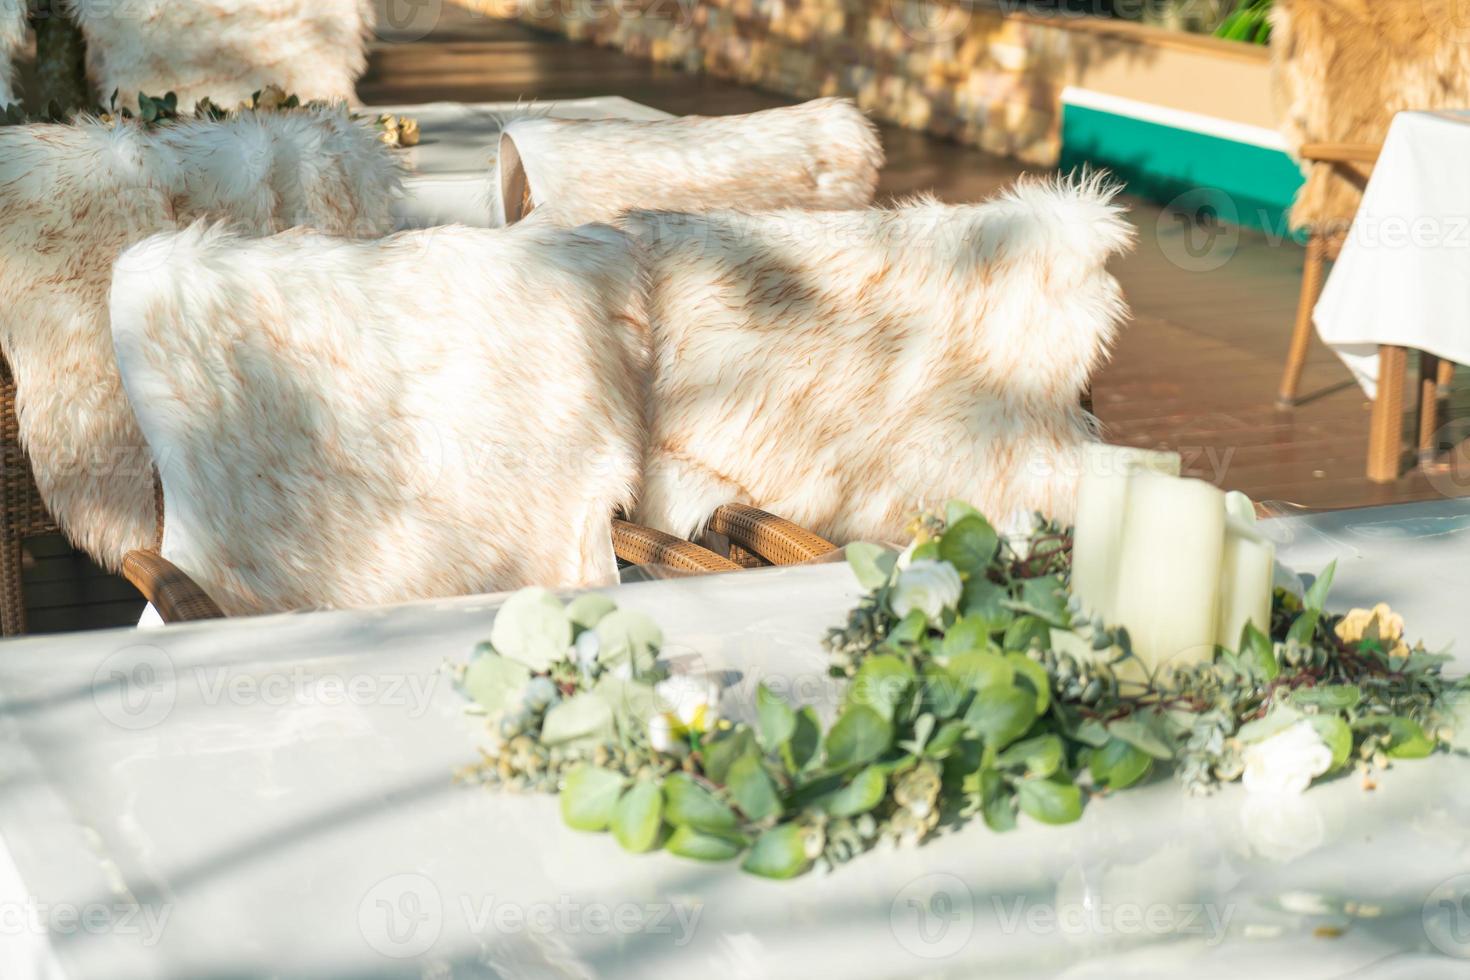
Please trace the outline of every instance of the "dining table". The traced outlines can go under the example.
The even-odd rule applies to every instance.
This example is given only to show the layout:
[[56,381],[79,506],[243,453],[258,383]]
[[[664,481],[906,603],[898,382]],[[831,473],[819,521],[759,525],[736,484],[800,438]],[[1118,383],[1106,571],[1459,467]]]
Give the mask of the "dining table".
[[[622,851],[611,837],[563,827],[555,796],[494,791],[464,777],[479,762],[487,726],[455,685],[455,670],[490,633],[504,594],[170,626],[18,639],[0,643],[0,976],[8,980],[225,980],[229,978],[635,978],[1142,977],[1445,978],[1470,976],[1470,764],[1458,750],[1395,765],[1367,779],[1352,771],[1291,797],[1250,796],[1238,783],[1196,798],[1165,774],[1127,792],[1093,796],[1077,823],[993,832],[977,820],[947,824],[921,846],[878,848],[826,873],[773,882],[722,864]],[[758,683],[830,717],[843,693],[823,650],[825,631],[842,623],[863,592],[845,562],[822,563],[613,585],[602,590],[621,607],[647,613],[663,628],[663,655],[725,676],[721,711],[734,719],[751,718]],[[1260,522],[1284,566],[1310,576],[1337,562],[1329,609],[1390,605],[1430,649],[1450,651],[1452,674],[1470,670],[1470,499],[1284,516]]]
[[599,96],[579,99],[480,103],[446,102],[365,106],[358,112],[373,120],[385,115],[416,120],[420,136],[417,145],[396,151],[404,168],[403,193],[394,203],[394,216],[399,230],[459,224],[475,227],[495,227],[498,223],[491,215],[487,193],[498,150],[498,135],[505,122],[519,115],[534,114],[564,119],[623,119],[645,121],[671,118],[670,114],[619,96]]

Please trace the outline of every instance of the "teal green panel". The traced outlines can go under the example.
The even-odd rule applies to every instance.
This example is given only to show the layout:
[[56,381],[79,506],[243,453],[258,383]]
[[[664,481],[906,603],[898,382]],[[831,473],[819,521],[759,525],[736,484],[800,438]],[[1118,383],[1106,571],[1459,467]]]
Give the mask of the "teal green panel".
[[1064,172],[1083,166],[1104,167],[1125,182],[1133,194],[1165,204],[1182,195],[1203,188],[1211,189],[1222,219],[1279,234],[1286,228],[1285,213],[1303,180],[1298,168],[1284,152],[1079,106],[1067,105],[1063,109],[1061,167]]

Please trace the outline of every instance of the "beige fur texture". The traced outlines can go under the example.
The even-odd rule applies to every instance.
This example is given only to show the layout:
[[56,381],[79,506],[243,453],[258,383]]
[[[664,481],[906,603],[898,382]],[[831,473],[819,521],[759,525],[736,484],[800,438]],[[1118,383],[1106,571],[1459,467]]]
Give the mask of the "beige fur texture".
[[921,506],[961,497],[1004,524],[1033,509],[1070,519],[1083,444],[1094,439],[1094,421],[1079,407],[1081,392],[1108,349],[1126,308],[1105,261],[1132,241],[1110,191],[1093,179],[1078,186],[1028,181],[984,204],[948,206],[924,199],[890,210],[689,216],[634,212],[625,224],[644,248],[654,355],[650,450],[636,519],[680,536],[695,533],[720,503],[743,502],[769,509],[837,542],[904,539],[906,524]]
[[205,96],[228,108],[273,83],[305,100],[355,100],[355,83],[366,68],[365,41],[373,26],[373,0],[64,0],[86,37],[88,74],[104,101],[117,89],[120,104],[136,107],[136,94],[161,95],[173,90],[183,106],[190,108]]
[[528,221],[510,229],[436,228],[360,243],[299,233],[252,240],[200,228],[159,236],[129,250],[117,264],[112,296],[113,331],[124,384],[161,469],[167,512],[163,554],[190,574],[232,614],[381,603],[543,585],[601,585],[616,581],[610,519],[632,501],[643,449],[647,341],[636,257],[624,235],[604,225],[567,231]]
[[[1395,112],[1413,109],[1427,110],[1470,107],[1470,26],[1464,21],[1462,0],[1275,0],[1272,16],[1273,85],[1283,134],[1293,153],[1306,142],[1382,143]],[[1293,226],[1313,228],[1326,232],[1346,231],[1356,213],[1369,170],[1366,166],[1303,166],[1307,181],[1298,194],[1291,216]]]
[[0,107],[20,100],[15,85],[15,63],[17,54],[25,45],[28,28],[26,17],[26,0],[0,0]]
[[[337,109],[247,115],[221,122],[189,121],[149,130],[134,124],[31,125],[0,128],[0,277],[6,296],[0,307],[0,347],[14,372],[21,439],[46,504],[73,542],[111,570],[128,550],[153,545],[156,526],[151,457],[131,415],[117,371],[106,309],[114,259],[130,244],[201,218],[230,221],[253,233],[266,234],[306,222],[336,234],[379,235],[392,228],[391,201],[399,182],[395,165],[371,130]],[[155,248],[156,275],[168,274],[169,255]]]
[[872,201],[884,155],[874,126],[850,100],[826,97],[799,105],[734,116],[710,117],[691,116],[655,121],[550,119],[538,113],[508,121],[502,131],[502,149],[491,179],[491,217],[505,223],[500,159],[506,159],[505,141],[511,141],[524,169],[534,207],[551,211],[557,221],[569,226],[595,221],[607,221],[630,209],[699,212],[724,208],[747,211],[793,208],[842,210],[865,207]]

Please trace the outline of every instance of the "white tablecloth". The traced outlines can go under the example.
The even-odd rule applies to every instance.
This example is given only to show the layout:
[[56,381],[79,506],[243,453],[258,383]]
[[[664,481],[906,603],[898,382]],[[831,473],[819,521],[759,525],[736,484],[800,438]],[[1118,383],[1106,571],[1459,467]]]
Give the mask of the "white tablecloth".
[[1395,116],[1341,256],[1326,284],[1314,316],[1320,337],[1339,354],[1371,398],[1375,395],[1378,370],[1377,345],[1386,344],[1422,350],[1464,365],[1470,362],[1470,175],[1470,112],[1402,112]]
[[669,118],[669,114],[616,96],[530,103],[456,103],[448,102],[364,107],[361,112],[374,118],[381,114],[408,115],[420,124],[421,143],[403,152],[410,174],[404,182],[405,195],[394,210],[401,228],[420,228],[456,223],[479,227],[492,226],[485,192],[496,157],[501,115],[534,107],[555,117],[573,119],[621,118],[647,120]]
[[[551,798],[506,796],[451,782],[450,771],[474,759],[480,732],[441,670],[490,633],[495,597],[174,627],[144,635],[122,631],[0,643],[0,978],[148,979],[276,976],[299,978],[519,978],[1011,977],[1466,977],[1470,940],[1460,904],[1470,889],[1470,762],[1449,756],[1395,767],[1370,794],[1348,776],[1288,804],[1259,805],[1234,787],[1210,799],[1188,800],[1170,779],[1090,804],[1079,824],[994,835],[977,822],[915,850],[867,855],[832,875],[779,884],[661,854],[628,856],[608,837],[565,830]],[[829,705],[834,694],[817,640],[825,627],[841,621],[857,592],[845,566],[827,565],[622,586],[615,599],[659,618],[671,652],[741,673],[725,708],[746,711],[757,678],[785,684],[800,699]],[[1470,635],[1469,501],[1281,520],[1269,526],[1288,562],[1308,572],[1340,558],[1335,607],[1387,599],[1436,644]]]

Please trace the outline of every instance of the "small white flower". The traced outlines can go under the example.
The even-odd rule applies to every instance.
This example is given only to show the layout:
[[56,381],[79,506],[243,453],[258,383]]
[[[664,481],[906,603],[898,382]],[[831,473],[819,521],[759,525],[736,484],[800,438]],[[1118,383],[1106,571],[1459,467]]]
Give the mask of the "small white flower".
[[584,670],[590,670],[596,662],[600,647],[600,641],[595,631],[588,629],[579,634],[573,646],[573,660]]
[[1310,721],[1303,720],[1247,748],[1244,757],[1243,783],[1247,792],[1255,794],[1301,794],[1313,779],[1325,773],[1332,764],[1332,752],[1323,742]]
[[895,615],[901,618],[914,609],[921,609],[931,621],[938,622],[944,611],[956,609],[964,587],[957,571],[949,562],[923,559],[912,562],[900,575],[890,598],[890,605]]
[[655,686],[655,692],[664,704],[668,705],[671,713],[682,728],[688,731],[702,733],[709,731],[718,719],[719,687],[710,680],[689,674],[675,674]]
[[625,661],[613,667],[610,673],[612,677],[618,680],[631,680],[633,673],[631,661]]

